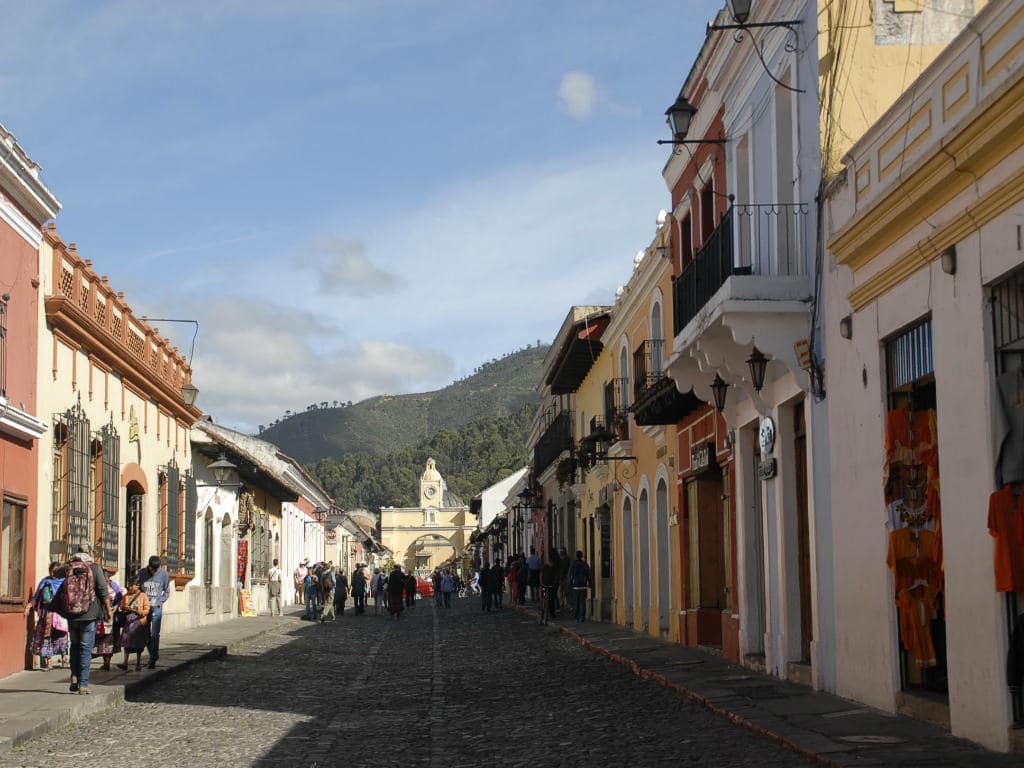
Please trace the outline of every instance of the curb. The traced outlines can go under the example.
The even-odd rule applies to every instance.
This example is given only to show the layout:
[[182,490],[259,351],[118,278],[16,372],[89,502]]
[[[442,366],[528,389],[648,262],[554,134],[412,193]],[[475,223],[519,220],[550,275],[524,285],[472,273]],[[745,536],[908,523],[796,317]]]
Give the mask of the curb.
[[[703,707],[712,713],[763,737],[767,738],[785,748],[829,768],[843,768],[843,764],[831,759],[820,753],[800,746],[797,742],[783,735],[759,725],[744,717],[713,703],[706,698],[682,685],[673,682],[664,676],[646,669],[631,659],[603,648],[562,625],[555,625],[561,635],[576,642],[585,649],[596,655],[602,656],[628,669],[640,679],[653,681]],[[524,606],[515,606],[517,611],[532,618],[538,618],[536,611]]]
[[145,677],[116,686],[112,686],[110,690],[91,689],[89,697],[79,697],[71,707],[57,712],[51,716],[27,725],[12,736],[0,737],[0,754],[8,753],[15,748],[58,729],[125,703],[128,697],[199,663],[225,657],[246,644],[275,631],[279,627],[273,626],[225,645],[211,645],[204,651],[193,657],[167,667],[159,667]]

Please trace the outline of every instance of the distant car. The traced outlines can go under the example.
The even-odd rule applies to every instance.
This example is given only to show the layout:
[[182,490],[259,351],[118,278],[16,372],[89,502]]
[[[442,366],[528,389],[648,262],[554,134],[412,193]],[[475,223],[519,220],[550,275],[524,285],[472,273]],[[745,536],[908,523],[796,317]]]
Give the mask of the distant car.
[[434,593],[432,583],[417,576],[417,599],[433,597]]

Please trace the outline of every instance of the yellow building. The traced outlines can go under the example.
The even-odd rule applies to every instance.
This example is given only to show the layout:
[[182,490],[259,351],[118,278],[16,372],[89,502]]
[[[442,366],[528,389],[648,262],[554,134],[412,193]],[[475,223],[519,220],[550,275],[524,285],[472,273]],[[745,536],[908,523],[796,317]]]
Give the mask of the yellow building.
[[454,557],[461,557],[469,542],[469,537],[477,527],[475,521],[470,519],[469,507],[447,488],[445,481],[437,469],[435,459],[429,458],[420,480],[419,506],[407,508],[386,507],[380,508],[380,528],[382,544],[394,553],[395,562],[401,564],[406,570],[424,578],[443,562]]

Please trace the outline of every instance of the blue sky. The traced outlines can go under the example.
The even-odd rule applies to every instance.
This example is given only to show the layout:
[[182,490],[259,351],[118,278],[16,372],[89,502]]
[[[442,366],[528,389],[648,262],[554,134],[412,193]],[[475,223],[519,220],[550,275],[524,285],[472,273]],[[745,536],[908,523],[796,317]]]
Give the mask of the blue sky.
[[[553,336],[571,304],[610,302],[617,285],[627,281],[635,252],[650,243],[658,210],[669,203],[660,172],[669,150],[654,143],[668,132],[662,115],[683,82],[719,2],[507,2],[244,0],[169,3],[117,2],[103,4],[37,1],[6,5],[8,33],[0,50],[0,119],[43,168],[43,178],[62,203],[57,230],[124,293],[137,313],[200,320],[194,365],[201,406],[221,423],[249,429],[313,402],[437,388],[495,356]],[[187,350],[185,327],[162,328]]]

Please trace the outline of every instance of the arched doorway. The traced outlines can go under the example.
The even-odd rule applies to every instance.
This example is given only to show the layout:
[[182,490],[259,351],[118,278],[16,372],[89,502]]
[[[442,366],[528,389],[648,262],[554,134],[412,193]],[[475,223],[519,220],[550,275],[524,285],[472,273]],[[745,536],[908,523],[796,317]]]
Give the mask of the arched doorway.
[[638,502],[638,508],[640,569],[639,576],[641,620],[641,628],[646,630],[649,620],[649,610],[651,606],[650,530],[649,511],[649,497],[648,492],[645,488],[641,490]]
[[633,621],[634,599],[634,581],[635,563],[633,538],[634,524],[632,502],[627,496],[623,501],[622,522],[623,568],[623,602],[626,625],[632,625]]
[[670,534],[668,522],[668,492],[667,485],[664,479],[660,477],[656,490],[656,549],[658,576],[659,629],[663,632],[667,632],[669,628],[671,596],[671,582],[669,544]]
[[411,572],[423,579],[427,579],[435,568],[440,566],[444,562],[455,558],[458,553],[457,549],[450,539],[439,534],[426,534],[414,540],[407,549],[402,563],[407,572]]
[[125,537],[125,559],[123,569],[123,575],[126,583],[130,583],[136,579],[142,567],[143,551],[143,533],[145,502],[145,488],[135,480],[130,480],[125,487],[126,508]]

